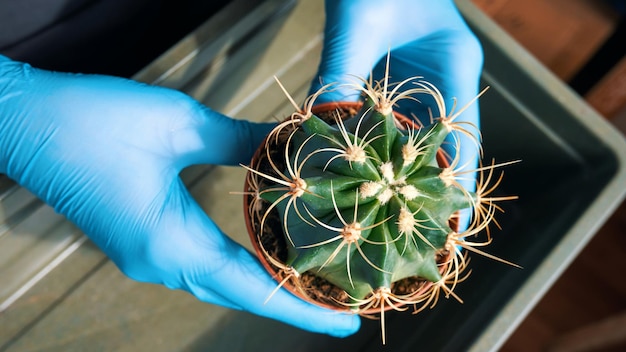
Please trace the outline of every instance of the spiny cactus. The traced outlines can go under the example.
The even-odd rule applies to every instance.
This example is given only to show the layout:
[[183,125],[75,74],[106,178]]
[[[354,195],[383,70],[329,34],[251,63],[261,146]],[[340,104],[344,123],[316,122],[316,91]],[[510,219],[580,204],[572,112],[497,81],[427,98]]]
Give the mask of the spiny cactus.
[[[450,296],[467,264],[467,250],[487,255],[475,248],[491,242],[488,227],[499,207],[495,202],[515,197],[494,198],[490,195],[502,178],[493,179],[495,164],[468,171],[458,161],[458,156],[446,159],[440,148],[448,135],[464,134],[473,138],[474,146],[458,146],[459,138],[453,138],[457,148],[480,148],[479,140],[475,138],[470,125],[455,121],[464,109],[447,113],[442,95],[434,85],[415,77],[391,86],[386,78],[378,82],[365,81],[352,85],[363,97],[360,109],[333,109],[327,114],[314,114],[315,98],[333,88],[327,85],[306,100],[301,109],[287,93],[297,111],[274,129],[250,166],[244,166],[248,171],[247,203],[249,214],[258,224],[253,226],[260,243],[260,250],[276,271],[281,286],[287,282],[305,295],[314,296],[321,295],[306,287],[310,281],[321,281],[334,287],[324,303],[337,305],[362,314],[381,313],[384,339],[384,311],[388,308],[402,310],[415,305],[415,311],[434,305],[441,294]],[[438,109],[431,125],[426,127],[400,120],[392,110],[400,99],[419,99],[421,94],[433,98]],[[454,222],[461,209],[471,209],[471,219],[466,230],[460,231]],[[459,181],[464,174],[479,174],[476,191],[465,190]],[[272,242],[280,242],[286,247],[281,253],[274,250]],[[483,241],[474,240],[478,232],[487,234]]]

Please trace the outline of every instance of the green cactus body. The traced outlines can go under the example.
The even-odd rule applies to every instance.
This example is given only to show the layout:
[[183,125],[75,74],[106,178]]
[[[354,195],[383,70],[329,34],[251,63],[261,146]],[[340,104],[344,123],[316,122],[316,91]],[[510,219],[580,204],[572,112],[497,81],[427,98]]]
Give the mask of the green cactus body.
[[437,163],[436,154],[448,132],[443,123],[436,123],[428,128],[417,129],[401,129],[392,112],[385,114],[378,111],[370,100],[366,102],[355,117],[331,125],[314,115],[303,121],[290,137],[287,154],[290,166],[284,171],[284,175],[295,174],[305,182],[304,192],[295,200],[284,196],[290,191],[279,185],[261,190],[262,198],[270,202],[278,202],[276,206],[281,217],[288,246],[288,258],[286,264],[299,273],[310,271],[343,289],[356,301],[362,300],[380,288],[390,288],[395,281],[414,276],[436,282],[442,279],[436,254],[444,250],[449,234],[455,232],[449,226],[449,218],[458,210],[469,207],[471,194],[445,182],[440,176],[443,170]]
[[[344,117],[346,111],[317,116],[312,113],[314,100],[324,89],[310,97],[291,117],[276,127],[257,154],[258,160],[248,167],[249,215],[260,223],[253,230],[261,243],[260,251],[277,271],[282,286],[288,280],[302,293],[300,278],[306,273],[330,282],[344,292],[343,301],[332,296],[331,301],[360,313],[371,314],[371,309],[380,309],[381,317],[385,308],[401,309],[401,305],[415,305],[417,311],[436,303],[441,291],[447,297],[462,278],[460,273],[467,265],[466,255],[460,248],[514,265],[475,248],[491,242],[488,226],[497,210],[503,210],[494,202],[516,198],[490,196],[502,178],[493,183],[493,169],[507,164],[485,166],[462,173],[480,173],[475,193],[464,189],[459,182],[458,162],[455,157],[446,165],[438,165],[437,156],[441,146],[450,133],[461,133],[474,137],[464,124],[453,122],[463,109],[447,117],[442,96],[435,87],[424,81],[412,82],[416,85],[402,93],[397,93],[399,86],[416,79],[411,78],[398,84],[388,93],[387,82],[365,83],[365,88],[354,86],[363,93],[363,103],[353,116]],[[409,122],[401,122],[391,110],[395,103],[411,94],[426,94],[435,99],[439,112],[429,127],[417,127]],[[272,234],[279,227],[286,247],[281,257],[268,251],[263,245],[268,221],[276,213]],[[470,208],[471,217],[469,227],[463,231],[450,226],[459,210]],[[487,232],[487,240],[475,241],[476,235]],[[397,289],[411,285],[414,291]],[[407,280],[418,285],[405,284]]]

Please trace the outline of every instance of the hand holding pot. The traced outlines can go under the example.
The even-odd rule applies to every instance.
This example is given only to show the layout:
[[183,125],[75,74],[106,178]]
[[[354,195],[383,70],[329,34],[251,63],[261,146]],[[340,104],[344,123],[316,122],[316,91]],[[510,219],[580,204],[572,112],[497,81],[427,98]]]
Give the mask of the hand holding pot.
[[131,278],[187,291],[204,301],[273,318],[308,330],[344,336],[358,329],[358,317],[333,313],[306,303],[283,291],[278,292],[266,305],[265,300],[276,285],[252,255],[224,234],[191,197],[178,174],[189,165],[201,163],[230,165],[247,162],[271,126],[231,119],[207,108],[188,96],[176,91],[109,76],[67,74],[44,71],[0,56],[0,171],[31,191],[79,227]]
[[[386,68],[386,55],[390,51],[389,82],[399,82],[409,77],[420,76],[438,88],[445,98],[446,107],[449,114],[456,98],[457,110],[466,105],[478,95],[483,56],[480,44],[475,36],[469,29],[451,0],[434,1],[422,0],[400,0],[383,2],[372,0],[326,0],[326,20],[324,46],[318,73],[312,84],[311,92],[316,91],[325,83],[336,82],[344,83],[355,82],[355,77],[369,78],[371,71],[374,79],[382,79]],[[467,136],[457,134],[461,144],[468,147],[460,149],[459,165],[468,170],[478,167],[478,152]],[[435,112],[433,101],[415,102],[405,98],[399,105],[398,112],[421,111],[417,118],[430,125],[428,108]],[[358,100],[352,89],[340,87],[332,92],[322,95],[318,101],[347,100]],[[479,128],[478,103],[474,102],[458,117],[457,122],[469,122]],[[463,181],[463,186],[470,190],[476,189],[472,179]],[[454,141],[450,140],[446,151],[455,156]]]

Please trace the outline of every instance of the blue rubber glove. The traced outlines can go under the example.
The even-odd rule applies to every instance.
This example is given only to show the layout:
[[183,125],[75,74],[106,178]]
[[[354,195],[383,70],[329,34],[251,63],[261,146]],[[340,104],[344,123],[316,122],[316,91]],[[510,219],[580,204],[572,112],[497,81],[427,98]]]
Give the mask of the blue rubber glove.
[[0,171],[31,191],[83,230],[117,265],[128,276],[139,281],[162,284],[170,288],[188,291],[203,301],[276,319],[307,330],[342,336],[355,332],[359,326],[359,317],[331,312],[304,302],[281,289],[266,305],[265,300],[277,284],[265,271],[254,256],[224,234],[191,197],[178,175],[183,168],[197,163],[234,165],[246,162],[272,126],[231,119],[207,108],[183,93],[115,77],[92,75],[77,75],[44,71],[0,56]]
[[[377,80],[384,78],[387,54],[390,49],[390,82],[399,82],[409,77],[420,76],[432,83],[442,92],[449,112],[456,97],[458,110],[479,94],[479,81],[483,59],[482,49],[478,40],[469,29],[451,0],[395,0],[382,2],[375,0],[327,0],[324,44],[320,66],[311,88],[312,93],[324,84],[333,82],[354,83],[354,76],[368,78],[373,71],[373,78]],[[456,133],[462,144],[469,147],[460,150],[459,165],[464,165],[465,170],[475,169],[478,165],[478,152],[473,142],[468,137]],[[436,112],[432,102],[423,101],[423,105],[406,99],[401,101],[398,111],[408,116],[408,111],[418,111],[418,116],[426,125],[430,124],[427,108],[429,105]],[[320,96],[318,101],[343,100],[354,100],[358,98],[351,89],[341,88]],[[456,121],[469,121],[479,127],[479,109],[476,101]],[[461,183],[469,190],[475,190],[474,174],[469,174]],[[453,142],[450,138],[444,148],[452,156],[457,155]],[[461,229],[466,228],[469,221],[467,212],[461,222]]]

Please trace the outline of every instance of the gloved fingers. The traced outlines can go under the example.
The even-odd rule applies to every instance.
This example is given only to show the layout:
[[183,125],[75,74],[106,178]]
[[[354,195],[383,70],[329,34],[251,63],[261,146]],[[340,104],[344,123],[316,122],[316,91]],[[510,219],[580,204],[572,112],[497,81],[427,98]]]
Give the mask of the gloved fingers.
[[278,284],[262,267],[256,258],[238,244],[230,243],[222,258],[213,258],[221,264],[218,270],[212,270],[210,275],[196,277],[197,282],[190,285],[190,291],[200,299],[211,302],[216,296],[215,292],[219,292],[219,296],[244,310],[257,315],[277,320],[308,331],[342,337],[352,334],[358,330],[360,323],[358,316],[339,313],[318,307],[303,301],[282,288],[274,292]]
[[[364,45],[365,34],[361,29],[366,28],[374,28],[376,23],[374,16],[368,15],[359,15],[360,9],[359,2],[325,1],[326,20],[324,30],[324,44],[317,74],[311,83],[310,94],[314,93],[323,86],[329,83],[348,83],[353,82],[358,83],[355,78],[359,77],[366,78],[380,57],[384,44],[377,45],[376,40],[367,42],[375,45]],[[356,101],[359,94],[346,87],[336,87],[333,91],[318,97],[318,102],[335,101]],[[374,35],[377,31],[372,31]]]
[[[357,78],[367,78],[375,64],[389,47],[397,44],[390,41],[391,35],[386,16],[393,17],[394,6],[381,6],[375,2],[359,1],[325,1],[326,18],[324,32],[324,43],[317,74],[314,78],[310,90],[311,95],[323,86],[330,83],[336,83],[345,84],[350,83],[361,84]],[[357,101],[358,93],[346,86],[336,86],[333,90],[319,97],[318,102],[335,101]]]
[[[318,71],[312,82],[311,94],[324,85],[332,82],[347,83],[358,82],[355,77],[366,79],[376,63],[389,52],[401,47],[412,41],[428,37],[433,33],[448,29],[466,28],[453,2],[449,0],[434,1],[414,0],[401,0],[383,3],[375,0],[326,0],[325,5],[326,20],[324,31],[324,43]],[[338,88],[320,97],[320,102],[335,100],[355,100],[359,97],[348,86],[339,86]]]
[[[429,119],[429,110],[437,117],[441,115],[447,115],[469,104],[468,108],[463,115],[465,120],[478,120],[478,113],[477,104],[470,104],[479,92],[479,83],[483,57],[481,45],[470,31],[453,31],[449,33],[441,33],[430,38],[417,40],[391,52],[389,63],[389,83],[400,82],[410,77],[420,77],[416,81],[424,81],[432,84],[443,94],[446,110],[440,112],[437,104],[425,94],[416,95],[418,101],[407,99],[399,101],[397,110],[402,113],[407,114],[411,111],[418,111],[422,113],[417,118]],[[384,78],[387,68],[386,58],[378,62],[374,70],[373,77],[378,80]],[[415,83],[404,85],[401,91],[418,87]]]
[[256,123],[240,119],[234,119],[221,114],[189,98],[182,101],[186,107],[180,110],[180,115],[172,123],[168,131],[168,138],[171,145],[173,155],[180,164],[179,169],[195,164],[210,164],[227,165],[248,164],[254,152],[275,124],[271,123]]
[[167,287],[186,290],[203,301],[235,309],[239,309],[270,318],[310,331],[338,336],[345,336],[355,332],[359,326],[359,320],[357,316],[336,313],[309,304],[292,295],[283,289],[278,290],[269,301],[264,303],[278,284],[264,269],[256,257],[240,245],[225,235],[188,193],[182,183],[177,183],[179,189],[168,196],[163,207],[159,223],[154,225],[155,231],[148,236],[149,243],[144,248],[145,257],[141,261],[131,258],[121,267],[127,275],[137,280],[166,284]]

